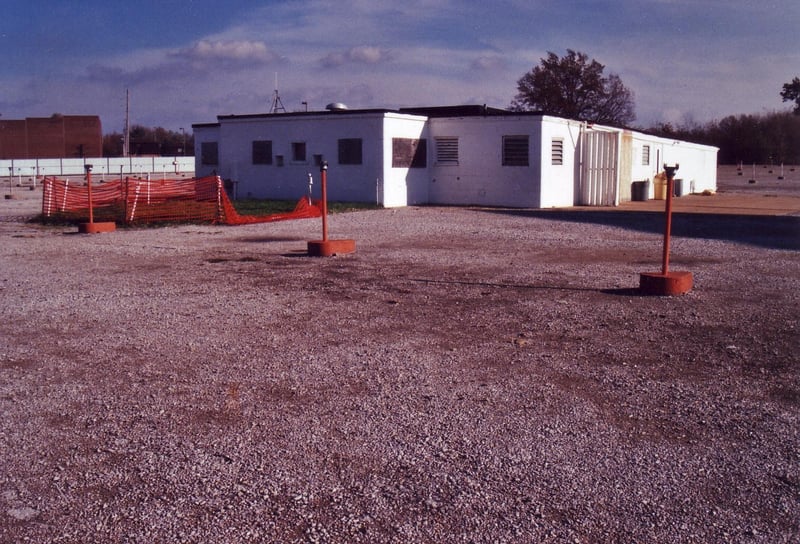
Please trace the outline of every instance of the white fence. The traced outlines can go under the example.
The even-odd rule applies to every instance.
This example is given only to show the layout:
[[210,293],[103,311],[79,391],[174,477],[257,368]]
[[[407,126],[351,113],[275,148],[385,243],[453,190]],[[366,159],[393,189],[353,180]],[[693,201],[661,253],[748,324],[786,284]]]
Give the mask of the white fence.
[[193,174],[195,167],[194,156],[176,156],[174,157],[130,157],[100,158],[22,159],[0,160],[0,177],[17,177],[21,180],[33,177],[83,175],[85,171],[85,165],[92,165],[92,176],[101,178],[108,176],[116,178],[122,175],[144,175],[148,174],[177,175]]

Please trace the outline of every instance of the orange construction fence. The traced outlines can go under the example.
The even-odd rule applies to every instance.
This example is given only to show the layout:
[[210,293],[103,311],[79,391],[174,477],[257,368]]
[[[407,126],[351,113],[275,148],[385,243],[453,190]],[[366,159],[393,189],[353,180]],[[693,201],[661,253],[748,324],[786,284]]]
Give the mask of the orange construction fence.
[[[128,178],[92,184],[93,217],[95,221],[112,221],[122,224],[141,224],[167,222],[207,222],[217,224],[238,225],[317,217],[321,217],[321,210],[317,202],[305,196],[299,200],[293,211],[266,215],[240,215],[235,209],[223,187],[223,180],[218,176],[208,176],[202,178],[153,180],[138,178]],[[83,182],[76,182],[53,177],[46,177],[43,182],[42,215],[46,220],[84,221],[89,217],[87,188]]]

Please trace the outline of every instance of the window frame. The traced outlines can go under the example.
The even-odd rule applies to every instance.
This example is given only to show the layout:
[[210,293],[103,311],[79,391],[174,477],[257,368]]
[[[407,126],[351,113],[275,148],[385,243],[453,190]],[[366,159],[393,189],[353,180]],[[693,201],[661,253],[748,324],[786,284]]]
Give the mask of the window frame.
[[219,166],[219,143],[216,141],[205,141],[200,143],[201,153],[201,166]]
[[551,139],[551,165],[558,166],[563,166],[564,162],[564,138],[559,137],[555,137]]
[[[292,163],[297,164],[308,164],[308,147],[306,141],[292,141],[291,144],[292,159]],[[301,158],[299,151],[302,150],[302,156]]]
[[[252,165],[272,165],[273,161],[272,150],[273,144],[272,140],[252,140]],[[257,149],[262,148],[264,149]]]
[[435,137],[436,159],[436,164],[442,166],[457,166],[459,163],[459,149],[460,151],[459,137],[455,136],[449,136],[445,137]]
[[343,165],[363,165],[363,138],[342,138],[337,141],[338,164]]
[[402,138],[394,137],[392,140],[392,168],[427,168],[427,139],[423,138],[418,139],[412,138]]
[[[502,166],[519,167],[530,167],[530,135],[504,135],[502,138]],[[524,141],[525,154],[523,159],[521,148],[517,149],[514,146],[521,146]]]

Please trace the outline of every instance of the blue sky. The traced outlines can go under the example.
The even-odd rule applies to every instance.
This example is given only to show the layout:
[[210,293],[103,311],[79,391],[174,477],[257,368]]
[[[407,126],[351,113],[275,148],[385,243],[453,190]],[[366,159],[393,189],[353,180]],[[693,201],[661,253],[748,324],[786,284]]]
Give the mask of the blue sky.
[[778,96],[783,84],[800,75],[800,8],[798,0],[463,0],[304,0],[284,1],[214,0],[106,1],[0,0],[0,115],[5,119],[62,114],[100,114],[104,132],[122,131],[125,112],[125,90],[130,89],[131,123],[174,129],[216,120],[216,115],[268,112],[277,75],[281,98],[286,110],[318,109],[335,100],[356,108],[473,104],[507,107],[516,93],[516,81],[550,51],[563,55],[568,48],[585,52],[619,77],[635,94],[638,127],[660,122],[703,122],[733,114],[783,111],[790,107]]

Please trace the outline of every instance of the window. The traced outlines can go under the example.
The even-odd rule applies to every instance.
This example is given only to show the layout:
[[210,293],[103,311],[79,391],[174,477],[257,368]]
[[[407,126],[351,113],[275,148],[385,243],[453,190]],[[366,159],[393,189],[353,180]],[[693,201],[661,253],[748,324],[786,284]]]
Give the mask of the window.
[[529,166],[529,137],[526,135],[522,136],[503,136],[503,147],[502,164],[505,166]]
[[559,139],[553,138],[551,144],[551,161],[552,165],[563,165],[563,139]]
[[392,138],[392,168],[425,168],[427,165],[427,148],[425,139]]
[[292,142],[292,162],[306,162],[306,142]]
[[282,155],[277,155],[276,154],[275,159],[276,166],[281,167],[285,166],[284,165],[284,156]]
[[436,138],[436,162],[440,165],[458,165],[459,157],[458,137],[443,137],[441,138]]
[[362,139],[357,138],[338,139],[338,163],[344,165],[358,165],[362,164]]
[[642,165],[646,166],[650,164],[650,146],[648,145],[644,145],[642,149]]
[[267,165],[272,164],[272,141],[252,141],[252,164],[262,164]]
[[324,158],[322,154],[314,154],[313,157],[313,162],[314,166],[320,167],[322,164],[324,160]]
[[214,166],[218,165],[218,142],[201,142],[201,164],[204,165]]

